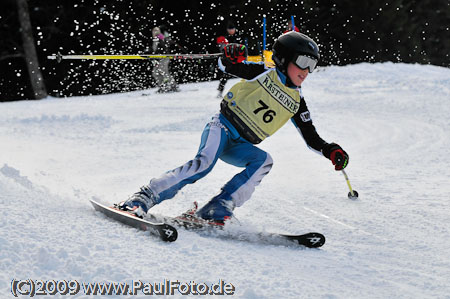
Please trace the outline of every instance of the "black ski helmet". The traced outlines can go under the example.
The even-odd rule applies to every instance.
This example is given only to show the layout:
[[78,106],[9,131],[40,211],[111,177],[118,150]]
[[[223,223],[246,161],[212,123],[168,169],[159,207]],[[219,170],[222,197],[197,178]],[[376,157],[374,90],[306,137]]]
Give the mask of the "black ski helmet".
[[275,42],[273,46],[273,53],[272,58],[278,68],[284,73],[286,73],[289,62],[294,61],[294,63],[299,55],[304,55],[314,59],[318,61],[320,57],[319,52],[318,46],[311,38],[304,34],[293,31],[289,32],[281,35]]

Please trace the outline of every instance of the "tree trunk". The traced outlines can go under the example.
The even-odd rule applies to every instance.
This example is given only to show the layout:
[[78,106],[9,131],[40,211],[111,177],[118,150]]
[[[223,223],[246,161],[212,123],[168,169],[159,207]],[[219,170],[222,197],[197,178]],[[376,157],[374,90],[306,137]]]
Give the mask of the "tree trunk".
[[39,63],[35,46],[34,41],[27,0],[17,0],[18,15],[20,23],[21,28],[21,32],[23,43],[24,54],[29,76],[35,99],[41,99],[47,97],[47,93],[43,77],[39,67]]

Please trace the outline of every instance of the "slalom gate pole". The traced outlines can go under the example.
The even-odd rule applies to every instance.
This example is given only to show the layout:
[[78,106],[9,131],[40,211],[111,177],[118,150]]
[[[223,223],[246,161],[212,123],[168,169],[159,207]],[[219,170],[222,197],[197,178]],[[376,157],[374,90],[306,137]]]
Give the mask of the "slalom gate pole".
[[129,55],[63,55],[59,53],[58,54],[49,56],[46,58],[56,60],[59,62],[62,60],[74,59],[77,60],[138,60],[161,59],[185,60],[194,59],[215,59],[222,55],[221,53],[203,54],[155,54]]
[[266,51],[266,18],[264,15],[263,20],[263,54],[265,49]]
[[291,15],[291,21],[292,27],[292,31],[295,31],[294,17],[295,16]]

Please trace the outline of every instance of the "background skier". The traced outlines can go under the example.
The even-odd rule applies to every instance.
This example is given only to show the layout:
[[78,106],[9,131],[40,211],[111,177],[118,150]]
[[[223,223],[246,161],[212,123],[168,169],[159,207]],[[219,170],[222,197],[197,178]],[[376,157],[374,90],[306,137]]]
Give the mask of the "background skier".
[[[216,38],[216,42],[221,52],[224,48],[227,44],[234,43],[239,43],[239,44],[243,43],[242,37],[240,35],[237,31],[236,26],[235,26],[233,21],[229,20],[227,24],[226,33],[224,36],[220,36]],[[220,71],[219,76],[219,85],[217,89],[218,93],[217,98],[221,98],[226,84],[229,79],[233,77],[228,74]]]
[[[178,91],[178,87],[176,81],[171,74],[169,69],[170,59],[160,59],[158,60],[153,60],[153,66],[152,75],[156,81],[157,86],[159,88],[157,92],[174,92]],[[152,47],[153,53],[158,54],[166,54],[170,53],[171,47],[172,44],[176,44],[171,40],[169,33],[165,30],[164,32],[160,27],[154,27],[152,30]]]

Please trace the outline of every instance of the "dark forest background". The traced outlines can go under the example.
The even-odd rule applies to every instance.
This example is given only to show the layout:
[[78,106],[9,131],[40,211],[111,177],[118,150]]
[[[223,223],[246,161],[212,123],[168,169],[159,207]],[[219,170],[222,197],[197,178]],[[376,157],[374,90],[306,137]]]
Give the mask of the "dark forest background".
[[[273,42],[285,29],[287,21],[292,14],[300,31],[316,40],[321,50],[322,58],[319,65],[343,65],[364,62],[381,62],[386,61],[428,64],[450,67],[450,0],[376,0],[368,1],[346,0],[337,1],[317,0],[289,1],[258,1],[254,0],[234,1],[218,1],[96,0],[28,0],[28,9],[40,67],[48,94],[57,97],[116,92],[149,88],[155,86],[151,74],[152,62],[147,60],[125,61],[97,61],[67,60],[59,63],[46,57],[59,52],[63,54],[146,54],[151,46],[151,29],[157,25],[166,25],[173,38],[190,53],[218,53],[215,38],[219,35],[224,35],[227,21],[233,19],[240,34],[247,39],[251,55],[259,55],[262,47],[263,17],[267,18],[267,46],[270,50]],[[17,6],[19,0],[3,0],[0,15],[0,101],[35,98],[27,70]],[[214,60],[197,60],[193,61],[172,61],[171,67],[179,83],[215,79],[217,75]]]

